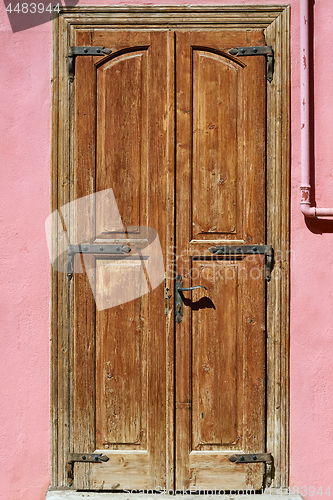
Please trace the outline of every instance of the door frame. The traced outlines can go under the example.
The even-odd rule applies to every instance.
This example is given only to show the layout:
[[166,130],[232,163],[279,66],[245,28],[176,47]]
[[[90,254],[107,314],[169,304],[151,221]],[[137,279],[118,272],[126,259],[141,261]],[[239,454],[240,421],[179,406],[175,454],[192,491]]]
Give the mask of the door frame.
[[[88,6],[60,7],[60,13],[52,18],[52,140],[51,163],[51,212],[73,200],[73,184],[71,180],[74,169],[74,84],[68,80],[67,57],[68,47],[74,44],[76,30],[98,28],[146,30],[153,29],[260,29],[264,30],[267,45],[273,46],[275,60],[273,81],[267,84],[267,172],[266,183],[267,211],[266,215],[267,241],[275,250],[275,263],[271,281],[267,287],[267,347],[266,442],[267,452],[273,453],[275,472],[272,487],[284,488],[289,486],[289,313],[290,249],[289,245],[290,205],[290,6],[231,5],[227,6]],[[73,361],[73,303],[70,299],[73,292],[66,275],[51,269],[51,479],[51,489],[67,488],[66,457],[72,442],[72,434],[70,424],[73,413],[72,398],[73,383],[72,379]]]

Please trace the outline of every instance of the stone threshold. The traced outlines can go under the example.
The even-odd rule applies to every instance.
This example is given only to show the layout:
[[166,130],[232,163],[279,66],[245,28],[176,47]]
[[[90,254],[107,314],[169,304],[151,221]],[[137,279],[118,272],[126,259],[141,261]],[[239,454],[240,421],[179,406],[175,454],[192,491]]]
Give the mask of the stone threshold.
[[243,497],[261,500],[303,500],[303,496],[299,495],[288,494],[288,492],[281,494],[281,490],[276,490],[275,493],[273,489],[268,493],[246,494],[239,493],[237,494],[229,494],[221,495],[213,494],[201,495],[193,493],[181,494],[167,494],[162,492],[158,492],[149,494],[140,493],[106,492],[94,492],[90,491],[84,492],[80,492],[72,490],[68,490],[48,491],[45,500],[155,500],[156,497],[160,497],[161,500],[169,500],[173,499],[178,500],[184,500],[190,497],[194,500],[214,500],[217,496],[219,500],[239,500]]

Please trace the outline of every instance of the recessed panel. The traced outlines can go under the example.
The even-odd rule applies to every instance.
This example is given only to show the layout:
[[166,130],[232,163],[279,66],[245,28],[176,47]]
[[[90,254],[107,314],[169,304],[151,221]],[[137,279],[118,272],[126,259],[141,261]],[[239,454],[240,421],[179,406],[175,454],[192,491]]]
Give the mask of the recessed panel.
[[193,238],[203,234],[227,234],[236,232],[237,220],[236,216],[237,210],[236,202],[238,146],[237,139],[238,73],[242,68],[222,55],[207,51],[193,50],[193,169],[192,194]]
[[[97,69],[97,160],[96,191],[112,188],[123,225],[128,226],[139,226],[142,222],[140,216],[140,196],[142,192],[142,181],[143,171],[147,171],[147,94],[146,90],[147,78],[147,50],[140,50],[126,53],[118,56]],[[96,235],[119,232],[119,227],[114,225],[110,215],[107,211],[99,210],[97,214]]]
[[193,449],[203,449],[201,445],[231,445],[236,443],[237,436],[237,330],[238,302],[237,298],[238,284],[238,266],[222,261],[198,261],[193,261],[192,274],[197,278],[193,280],[193,286],[198,284],[206,286],[207,290],[199,289],[193,291],[192,300],[192,389]]
[[96,272],[96,295],[100,296],[99,302],[110,300],[115,296],[123,298],[116,306],[101,309],[96,311],[96,403],[97,413],[96,424],[97,446],[102,447],[114,444],[140,444],[140,437],[142,402],[142,357],[146,356],[142,351],[142,327],[140,319],[140,299],[132,296],[133,289],[131,285],[135,282],[138,289],[147,287],[140,260],[134,261],[104,261],[97,261]]

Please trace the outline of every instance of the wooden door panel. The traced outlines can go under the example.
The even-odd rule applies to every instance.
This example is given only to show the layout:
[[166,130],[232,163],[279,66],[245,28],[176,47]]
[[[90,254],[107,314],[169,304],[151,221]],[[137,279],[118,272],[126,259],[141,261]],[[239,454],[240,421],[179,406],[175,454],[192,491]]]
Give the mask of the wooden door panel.
[[[191,452],[189,458],[189,473],[192,485],[199,491],[207,491],[216,489],[223,495],[225,491],[232,490],[245,490],[251,491],[252,483],[249,483],[248,465],[230,464],[228,457],[229,453],[199,452]],[[263,468],[262,464],[257,464],[251,467],[253,472],[261,479],[263,475]]]
[[152,488],[150,457],[148,451],[132,451],[134,449],[118,451],[106,450],[102,448],[95,451],[108,456],[109,461],[99,465],[99,467],[91,466],[90,475],[90,489],[97,489],[114,490],[123,489],[127,490],[136,489],[147,489]]
[[[75,299],[73,304],[74,308],[73,373],[73,447],[72,451],[93,451],[95,447],[95,421],[96,417],[95,396],[95,380],[96,376],[95,365],[96,356],[95,339],[95,306],[94,299],[87,274],[80,272],[82,262],[79,256],[75,256],[73,281]],[[79,463],[75,465],[74,488],[90,488],[90,464]],[[94,267],[94,256],[88,256],[84,262],[86,270]],[[79,266],[79,272],[76,271]]]
[[[237,389],[240,380],[237,371],[242,371],[239,362],[240,357],[237,348],[241,351],[241,340],[237,336],[237,322],[240,289],[237,277],[239,266],[223,262],[201,261],[197,260],[192,262],[193,275],[199,277],[191,280],[191,287],[199,283],[207,287],[207,293],[197,289],[192,293],[193,306],[191,306],[192,338],[192,358],[191,362],[192,370],[192,445],[194,450],[203,449],[208,446],[219,445],[234,445],[237,440],[237,404],[241,405]],[[224,276],[226,270],[231,272]]]
[[[87,203],[85,207],[87,230],[83,229],[79,243],[118,243],[131,245],[132,255],[118,258],[75,257],[75,270],[84,272],[74,276],[73,452],[98,452],[108,455],[110,461],[100,464],[75,464],[75,485],[76,489],[112,489],[173,487],[175,478],[177,488],[230,489],[261,487],[264,469],[262,464],[232,464],[227,457],[238,451],[265,452],[265,296],[263,257],[217,258],[208,250],[213,244],[265,244],[265,57],[234,58],[226,53],[231,47],[264,44],[263,31],[118,31],[97,29],[76,31],[76,45],[108,46],[113,52],[107,57],[78,57],[76,63],[75,90],[75,199],[106,190],[113,190],[114,202],[105,196],[105,203]],[[176,270],[183,278],[185,286],[203,285],[207,288],[185,293],[183,317],[180,324],[175,324],[173,308],[165,315],[164,286],[155,278],[158,268],[167,265],[166,287],[173,296],[172,280],[167,255],[176,243]],[[160,247],[165,264],[157,256]]]
[[[106,187],[112,188],[124,227],[144,225],[145,207],[140,206],[145,199],[148,152],[148,78],[148,47],[143,50],[130,47],[127,52],[120,55],[114,54],[110,60],[97,68],[97,162],[96,191],[103,191]],[[114,234],[119,228],[110,227],[110,215],[104,210],[97,214],[97,222],[96,233],[105,236]]]
[[[264,302],[265,295],[264,278],[264,269],[262,256],[250,256],[240,260],[192,261],[192,273],[191,286],[205,285],[208,291],[196,290],[192,291],[192,300],[188,300],[191,315],[192,331],[192,357],[191,361],[192,371],[192,445],[194,450],[203,450],[216,446],[230,450],[234,446],[239,446],[241,437],[250,425],[241,419],[243,402],[249,397],[256,399],[251,390],[259,391],[260,395],[254,404],[259,408],[260,421],[257,433],[263,421],[263,397],[265,372],[265,325]],[[252,358],[256,358],[259,363],[254,370],[256,378],[252,386]],[[260,449],[264,443],[259,442]],[[245,395],[244,390],[250,391]]]
[[[87,274],[82,272],[82,260],[78,254],[74,260],[74,271],[73,280],[74,296],[73,307],[74,311],[73,354],[73,400],[72,404],[73,420],[73,434],[71,446],[74,447],[70,451],[93,450],[95,446],[95,375],[95,306],[94,299]],[[75,159],[80,159],[74,172],[74,200],[79,199],[92,193],[94,189],[95,177],[96,145],[96,84],[95,73],[92,58],[79,58],[76,62],[76,72],[79,76],[80,92],[75,92],[75,129],[80,132],[75,134],[74,153]],[[95,226],[95,214],[93,204],[88,202],[85,209],[85,224],[80,224],[77,220],[80,214],[74,214],[77,223],[69,226],[75,230],[76,226],[81,226],[78,238],[89,241],[92,237],[91,233]],[[91,465],[79,463],[75,465],[74,487],[86,489],[90,486],[90,473]],[[78,45],[91,46],[91,32],[83,32],[78,39]],[[84,263],[87,269],[94,267],[94,256],[87,256]],[[71,242],[76,243],[77,234],[71,234]]]
[[[182,381],[182,390],[187,387],[187,407],[177,402],[177,438],[183,441],[183,448],[178,448],[178,452],[183,458],[184,463],[183,470],[178,470],[178,487],[208,489],[261,488],[264,469],[262,464],[248,465],[231,464],[227,457],[236,452],[264,452],[265,438],[265,295],[264,266],[262,256],[250,256],[240,260],[214,261],[195,259],[192,263],[192,277],[189,281],[190,286],[205,285],[208,291],[196,290],[184,300],[184,316],[177,333],[186,329],[185,321],[191,324],[191,337],[185,341],[177,335],[177,342],[182,348],[182,357],[189,372],[188,380],[177,378],[177,391]],[[184,460],[187,453],[188,461]]]
[[[147,391],[144,368],[147,364],[147,333],[143,327],[140,311],[142,300],[135,298],[141,295],[140,285],[145,279],[140,259],[133,261],[121,261],[117,264],[109,261],[98,261],[96,271],[96,287],[120,295],[123,303],[97,312],[96,319],[96,447],[101,449],[107,446],[130,444],[137,446],[145,442],[147,423]],[[132,296],[126,297],[123,293],[124,288],[135,294],[134,301]],[[138,286],[133,289],[131,285],[133,281]],[[117,290],[119,282],[122,289]]]
[[[191,281],[194,287],[199,283],[207,287],[207,293],[196,289],[192,294],[191,321],[192,325],[191,356],[192,401],[191,410],[192,431],[190,461],[190,483],[202,488],[210,488],[214,485],[227,489],[227,485],[236,488],[238,483],[238,473],[234,478],[234,466],[229,470],[227,465],[232,465],[227,459],[233,452],[257,450],[264,451],[265,399],[265,293],[263,260],[261,256],[251,256],[239,261],[198,261],[192,268],[199,271]],[[261,489],[263,469],[262,463],[251,466],[243,465],[238,468],[243,475],[242,485],[238,488],[252,487]],[[200,473],[205,459],[211,464],[211,478],[215,474],[214,483],[210,482]],[[208,306],[199,309],[194,305],[204,301],[202,295]],[[220,472],[217,464],[221,464]]]
[[[116,489],[165,486],[167,480],[172,487],[173,446],[167,421],[172,423],[172,342],[169,316],[164,312],[164,289],[159,276],[164,277],[164,262],[168,245],[173,241],[174,103],[173,34],[169,32],[149,33],[103,31],[99,32],[84,31],[76,32],[76,46],[93,45],[109,47],[114,51],[109,57],[77,57],[75,81],[76,98],[75,163],[75,197],[105,191],[105,201],[102,195],[84,211],[89,215],[85,240],[76,243],[95,242],[98,246],[109,243],[121,243],[132,247],[131,254],[116,258],[96,258],[92,255],[82,258],[83,274],[74,275],[75,338],[74,411],[77,431],[74,436],[73,451],[100,452],[109,456],[109,461],[101,464],[75,464],[75,488],[80,489]],[[111,189],[115,200],[107,194]]]
[[192,67],[193,77],[193,186],[191,196],[196,201],[192,204],[193,210],[192,238],[194,239],[199,235],[209,234],[211,238],[223,233],[228,234],[235,233],[237,228],[236,214],[237,210],[237,202],[236,193],[238,188],[236,174],[237,168],[237,142],[235,138],[240,135],[236,125],[240,123],[237,118],[238,69],[243,67],[217,53],[195,49],[193,53]]
[[[265,191],[265,102],[266,98],[265,71],[265,57],[234,58],[224,51],[234,46],[249,45],[261,45],[265,42],[262,32],[248,32],[230,33],[230,38],[224,33],[177,33],[178,63],[176,71],[177,85],[177,157],[181,170],[183,188],[179,193],[180,212],[188,214],[190,229],[190,247],[195,248],[206,240],[224,240],[228,242],[264,243],[265,212],[262,203],[256,203],[256,199],[263,199]],[[260,111],[253,107],[253,102],[261,102]]]
[[261,489],[264,469],[262,464],[236,466],[227,457],[238,451],[246,453],[265,451],[265,293],[264,264],[262,256],[220,259],[214,258],[208,248],[217,244],[263,244],[265,240],[265,59],[247,57],[240,60],[230,57],[226,50],[235,46],[263,44],[263,32],[242,32],[237,33],[217,32],[182,32],[176,34],[177,147],[176,158],[176,242],[178,259],[176,271],[183,277],[185,287],[204,285],[208,290],[198,289],[186,295],[182,320],[176,327],[176,484],[178,488],[225,489],[252,488]]

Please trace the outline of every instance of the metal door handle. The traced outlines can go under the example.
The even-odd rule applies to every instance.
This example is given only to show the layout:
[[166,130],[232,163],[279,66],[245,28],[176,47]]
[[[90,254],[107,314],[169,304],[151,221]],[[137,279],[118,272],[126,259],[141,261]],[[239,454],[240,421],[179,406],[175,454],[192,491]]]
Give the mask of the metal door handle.
[[177,290],[182,292],[183,291],[188,291],[200,288],[203,288],[207,290],[208,289],[204,286],[200,285],[198,286],[191,287],[185,288],[180,288],[182,287],[177,288]]
[[190,287],[183,288],[182,285],[182,277],[179,275],[177,275],[175,286],[175,312],[176,320],[178,324],[182,321],[181,316],[183,316],[183,299],[182,292],[184,291],[188,291],[201,288],[207,289],[206,287],[202,285]]

